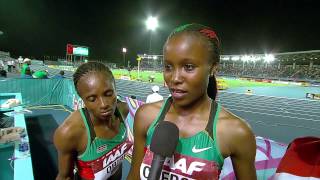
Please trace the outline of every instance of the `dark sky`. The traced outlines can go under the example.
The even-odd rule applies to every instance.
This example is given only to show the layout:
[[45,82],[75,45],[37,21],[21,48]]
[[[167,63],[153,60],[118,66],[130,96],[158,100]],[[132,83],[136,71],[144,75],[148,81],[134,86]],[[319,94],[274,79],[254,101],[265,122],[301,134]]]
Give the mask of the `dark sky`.
[[0,50],[10,52],[13,57],[21,55],[40,58],[45,55],[54,56],[64,56],[66,43],[71,43],[90,47],[90,59],[104,59],[114,61],[122,59],[121,47],[126,47],[128,51],[127,57],[135,59],[136,54],[148,52],[150,33],[146,30],[144,22],[149,14],[158,17],[160,26],[152,36],[152,53],[161,54],[162,45],[171,31],[176,27],[183,24],[195,22],[213,27],[222,41],[223,54],[228,54],[302,51],[320,49],[320,40],[319,36],[320,30],[320,18],[319,3],[315,0],[253,0],[249,1],[233,0],[210,0],[206,1],[196,0],[152,0],[148,1],[130,0],[103,0],[99,1],[67,0],[0,0],[0,30],[4,32],[0,37]]

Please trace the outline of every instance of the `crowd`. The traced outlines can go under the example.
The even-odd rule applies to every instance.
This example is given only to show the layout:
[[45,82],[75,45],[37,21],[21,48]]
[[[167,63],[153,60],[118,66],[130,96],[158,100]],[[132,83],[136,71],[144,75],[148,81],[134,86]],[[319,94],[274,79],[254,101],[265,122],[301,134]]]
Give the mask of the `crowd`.
[[311,67],[308,65],[294,65],[296,66],[290,65],[277,65],[271,64],[265,65],[267,64],[256,65],[247,63],[245,64],[220,64],[219,69],[219,75],[226,76],[246,77],[265,78],[272,78],[270,79],[279,78],[299,79],[312,80],[319,80],[320,78],[320,66],[314,65]]

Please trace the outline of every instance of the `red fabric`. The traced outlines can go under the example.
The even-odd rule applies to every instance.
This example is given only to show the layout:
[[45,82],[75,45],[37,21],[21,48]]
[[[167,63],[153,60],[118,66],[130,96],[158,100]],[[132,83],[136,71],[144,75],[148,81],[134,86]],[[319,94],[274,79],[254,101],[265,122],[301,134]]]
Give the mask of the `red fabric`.
[[71,54],[72,56],[73,52],[73,45],[71,44],[67,44],[67,54]]
[[298,138],[293,141],[292,142],[289,147],[281,161],[277,169],[276,173],[287,173],[303,177],[313,177],[320,178],[320,138],[314,137],[304,137],[302,138]]
[[94,175],[93,171],[91,167],[91,162],[86,162],[79,160],[78,159],[77,164],[78,172],[81,178],[90,179],[94,179]]

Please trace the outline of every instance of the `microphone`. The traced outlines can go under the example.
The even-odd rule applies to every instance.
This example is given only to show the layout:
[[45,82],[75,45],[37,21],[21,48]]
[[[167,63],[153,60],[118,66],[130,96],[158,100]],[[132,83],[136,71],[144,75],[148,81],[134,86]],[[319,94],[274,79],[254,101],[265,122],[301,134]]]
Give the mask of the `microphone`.
[[172,157],[173,154],[177,145],[179,137],[179,130],[177,126],[173,123],[166,121],[161,121],[157,126],[153,134],[150,146],[150,150],[153,152],[153,158],[150,171],[149,173],[148,180],[159,180],[164,162],[166,157]]

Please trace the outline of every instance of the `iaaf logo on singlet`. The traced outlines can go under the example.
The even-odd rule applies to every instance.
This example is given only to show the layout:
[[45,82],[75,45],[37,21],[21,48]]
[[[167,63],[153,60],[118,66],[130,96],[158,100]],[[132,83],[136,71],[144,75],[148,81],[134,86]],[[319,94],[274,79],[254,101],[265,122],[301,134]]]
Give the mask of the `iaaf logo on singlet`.
[[105,168],[105,167],[113,162],[119,158],[123,155],[124,155],[128,148],[127,147],[127,143],[125,143],[120,147],[122,148],[118,148],[114,150],[116,151],[112,151],[110,155],[106,158],[104,159],[103,164],[103,168]]
[[[218,178],[219,174],[219,168],[217,164],[213,161],[187,156],[180,154],[175,153],[172,158],[166,158],[164,163],[163,168],[162,174],[160,179],[173,179],[177,180],[194,179],[213,179]],[[147,150],[140,169],[140,178],[145,180],[149,176],[153,154],[148,148]]]
[[132,145],[132,143],[128,141],[126,141],[122,143],[113,148],[111,151],[106,154],[95,160],[90,162],[90,165],[94,173],[100,172],[101,170],[106,169],[104,170],[108,173],[112,172],[115,167],[123,160],[126,153],[131,147]]

